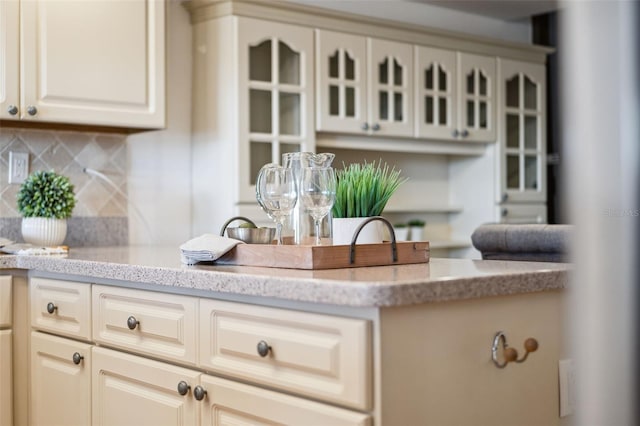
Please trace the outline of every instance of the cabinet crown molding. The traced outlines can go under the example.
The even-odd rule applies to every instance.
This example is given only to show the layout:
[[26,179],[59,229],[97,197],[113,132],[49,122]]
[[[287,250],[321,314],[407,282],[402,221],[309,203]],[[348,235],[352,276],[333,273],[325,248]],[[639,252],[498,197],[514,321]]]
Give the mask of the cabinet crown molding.
[[279,0],[187,0],[182,4],[191,13],[191,23],[194,24],[227,16],[243,16],[336,31],[340,31],[365,36],[374,36],[380,38],[414,44],[492,56],[496,56],[538,63],[545,63],[547,55],[554,52],[553,48],[514,42],[510,42],[481,36],[437,29],[397,21],[374,18]]

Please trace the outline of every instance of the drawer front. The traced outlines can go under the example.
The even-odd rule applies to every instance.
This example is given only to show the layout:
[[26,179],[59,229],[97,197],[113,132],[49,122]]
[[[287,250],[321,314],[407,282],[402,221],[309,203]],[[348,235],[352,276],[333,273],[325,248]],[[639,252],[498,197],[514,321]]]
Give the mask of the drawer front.
[[95,341],[112,346],[163,359],[172,360],[194,365],[197,353],[196,338],[197,299],[189,297],[138,290],[95,285],[92,296],[94,317],[93,330]]
[[91,284],[39,278],[31,278],[30,283],[31,309],[31,324],[34,328],[66,336],[80,338],[86,340],[91,340],[91,303],[90,298]]
[[[218,373],[360,409],[371,409],[371,358],[370,329],[368,321],[235,303],[202,299],[200,307],[200,366]],[[259,349],[267,349],[266,353],[259,354]]]
[[201,384],[207,392],[206,404],[202,413],[203,424],[210,425],[286,425],[302,425],[365,426],[371,424],[371,419],[368,415],[291,396],[211,376],[203,375],[201,379]]
[[10,328],[12,323],[12,276],[0,276],[0,328]]

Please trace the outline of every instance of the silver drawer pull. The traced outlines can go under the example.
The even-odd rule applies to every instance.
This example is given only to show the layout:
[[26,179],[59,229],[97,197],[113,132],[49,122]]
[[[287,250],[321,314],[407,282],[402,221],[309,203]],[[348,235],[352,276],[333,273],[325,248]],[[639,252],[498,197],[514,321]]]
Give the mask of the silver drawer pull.
[[54,314],[54,312],[56,312],[58,308],[53,302],[49,302],[46,307],[47,312],[50,314]]
[[194,396],[196,400],[201,401],[204,399],[207,394],[207,392],[202,386],[198,385],[194,388]]
[[269,346],[267,342],[263,340],[261,340],[257,345],[257,350],[258,354],[262,357],[266,357],[269,353],[271,350],[271,346]]
[[134,330],[140,323],[134,316],[130,316],[127,320],[127,326],[130,330]]
[[74,364],[79,365],[82,361],[84,358],[80,353],[76,352],[75,352],[72,357],[72,360]]
[[190,388],[189,384],[185,381],[180,381],[177,386],[178,393],[183,396],[187,394],[189,392]]

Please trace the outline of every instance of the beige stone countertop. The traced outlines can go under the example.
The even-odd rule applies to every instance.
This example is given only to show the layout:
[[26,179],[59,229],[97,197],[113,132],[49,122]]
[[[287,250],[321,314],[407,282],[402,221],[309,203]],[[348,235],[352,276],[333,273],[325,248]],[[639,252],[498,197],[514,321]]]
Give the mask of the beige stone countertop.
[[0,269],[26,269],[43,272],[64,274],[99,279],[114,280],[243,295],[266,297],[308,302],[352,306],[395,306],[554,290],[566,288],[570,265],[553,263],[432,258],[428,264],[420,264],[308,271],[291,269],[203,264],[189,266],[181,264],[179,249],[175,247],[145,246],[125,246],[119,247],[71,248],[68,255],[15,256],[11,255],[0,256]]

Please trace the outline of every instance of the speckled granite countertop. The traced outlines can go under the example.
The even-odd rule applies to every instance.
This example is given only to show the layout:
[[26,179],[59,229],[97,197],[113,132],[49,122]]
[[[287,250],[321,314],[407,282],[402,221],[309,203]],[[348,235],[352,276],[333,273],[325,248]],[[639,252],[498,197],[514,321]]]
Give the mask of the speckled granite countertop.
[[197,265],[187,266],[180,263],[179,250],[175,247],[127,246],[71,249],[67,256],[0,256],[0,269],[24,269],[102,279],[115,280],[227,293],[350,306],[395,306],[563,289],[567,285],[569,264],[434,258],[427,264],[388,266],[314,271],[238,266]]

